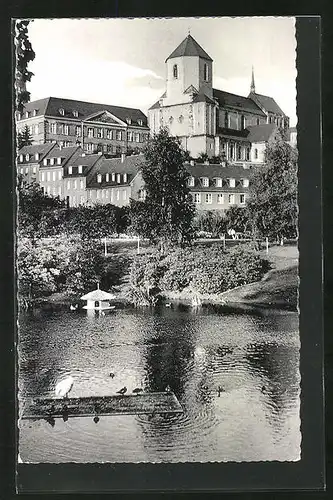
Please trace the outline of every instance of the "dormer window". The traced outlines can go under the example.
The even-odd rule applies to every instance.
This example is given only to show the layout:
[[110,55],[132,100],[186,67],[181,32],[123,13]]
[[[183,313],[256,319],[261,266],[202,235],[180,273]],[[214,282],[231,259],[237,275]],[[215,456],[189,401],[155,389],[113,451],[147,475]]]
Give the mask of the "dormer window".
[[229,187],[234,188],[235,186],[235,180],[234,178],[230,178],[229,181]]
[[62,159],[63,158],[59,157],[57,159],[57,164],[60,165],[61,165]]
[[47,166],[47,159],[44,159],[43,164],[45,166]]
[[175,64],[173,67],[173,78],[177,79],[178,77],[178,66]]
[[139,119],[138,121],[138,125],[141,126],[143,125],[143,120]]
[[78,167],[78,173],[81,174],[83,173],[83,167],[84,166],[80,165]]
[[244,130],[246,125],[245,121],[245,117],[243,114],[241,117],[241,130]]
[[73,110],[73,115],[76,119],[78,116],[78,111],[77,110]]
[[51,158],[50,161],[50,165],[54,165],[54,158]]
[[60,108],[59,110],[59,114],[63,116],[64,116],[65,112],[63,108]]
[[126,183],[127,181],[127,173],[124,173],[123,176],[123,182]]
[[38,161],[39,159],[39,153],[35,153],[35,160]]
[[222,178],[216,178],[216,187],[222,187]]
[[28,154],[25,155],[25,160],[28,161],[29,161],[30,157],[30,155]]
[[68,174],[71,175],[72,173],[72,166],[69,166],[68,169]]
[[115,173],[112,173],[112,182],[115,182]]
[[18,113],[17,115],[17,119],[20,120],[22,119],[22,117],[21,113]]
[[120,183],[121,181],[121,175],[119,174],[117,174],[117,183]]
[[106,176],[106,182],[109,182],[109,173],[107,173]]
[[33,116],[36,116],[37,115],[37,111],[35,108],[33,111]]
[[204,79],[205,81],[209,81],[209,72],[208,65],[206,64],[204,64]]
[[22,164],[24,158],[22,154],[19,156],[19,160]]
[[249,187],[249,179],[245,178],[243,179],[242,180],[242,186],[245,187]]
[[208,177],[203,177],[202,180],[202,186],[204,187],[208,187],[209,185],[209,181]]
[[127,117],[126,120],[127,124],[131,124],[132,122],[131,118]]
[[191,176],[188,180],[188,184],[190,187],[194,187],[195,183],[195,180],[193,176]]
[[25,114],[25,118],[29,118],[29,111],[26,111]]
[[97,182],[100,183],[102,182],[102,176],[103,175],[99,174],[97,176]]

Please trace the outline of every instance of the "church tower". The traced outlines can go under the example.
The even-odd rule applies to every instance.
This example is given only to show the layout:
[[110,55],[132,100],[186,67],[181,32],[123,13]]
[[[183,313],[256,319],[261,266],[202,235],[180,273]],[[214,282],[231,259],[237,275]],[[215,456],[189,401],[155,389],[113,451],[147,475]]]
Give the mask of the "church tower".
[[250,94],[253,93],[255,94],[255,86],[254,73],[254,69],[252,65],[252,74],[251,83],[250,90]]
[[189,102],[192,94],[205,94],[208,98],[213,98],[212,83],[212,65],[213,61],[210,56],[206,53],[193,37],[189,34],[183,41],[170,55],[166,60],[166,94],[163,100],[165,106]]

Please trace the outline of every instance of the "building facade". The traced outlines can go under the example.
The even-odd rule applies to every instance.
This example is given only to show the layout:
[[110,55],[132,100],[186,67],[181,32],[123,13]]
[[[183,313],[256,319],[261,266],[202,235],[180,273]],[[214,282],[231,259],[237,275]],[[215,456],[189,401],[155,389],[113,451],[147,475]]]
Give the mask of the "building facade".
[[80,145],[86,153],[102,152],[112,156],[139,151],[143,148],[149,138],[149,129],[147,125],[147,117],[138,109],[92,103],[60,98],[50,97],[27,103],[22,113],[16,113],[16,122],[17,132],[22,132],[27,125],[34,144],[40,144],[56,142],[63,147],[71,147]]
[[256,93],[253,71],[249,96],[245,97],[213,88],[212,84],[213,70],[213,60],[194,39],[190,34],[185,39],[166,60],[166,90],[159,100],[148,110],[148,121],[151,132],[157,134],[162,127],[167,127],[172,135],[179,137],[183,148],[189,152],[192,157],[197,158],[201,153],[205,153],[210,157],[219,156],[224,160],[230,162],[251,162],[254,158],[256,148],[251,141],[250,128],[270,126],[283,130],[289,128],[289,119],[279,107],[273,98]]

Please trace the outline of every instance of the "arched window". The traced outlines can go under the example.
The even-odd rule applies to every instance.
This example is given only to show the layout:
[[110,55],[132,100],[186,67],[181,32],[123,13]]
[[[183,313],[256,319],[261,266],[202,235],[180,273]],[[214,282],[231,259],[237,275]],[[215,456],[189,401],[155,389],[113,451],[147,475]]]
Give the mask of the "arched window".
[[209,80],[209,74],[208,65],[206,64],[204,64],[204,80],[207,81]]
[[173,66],[173,76],[176,80],[178,77],[178,68],[176,64]]

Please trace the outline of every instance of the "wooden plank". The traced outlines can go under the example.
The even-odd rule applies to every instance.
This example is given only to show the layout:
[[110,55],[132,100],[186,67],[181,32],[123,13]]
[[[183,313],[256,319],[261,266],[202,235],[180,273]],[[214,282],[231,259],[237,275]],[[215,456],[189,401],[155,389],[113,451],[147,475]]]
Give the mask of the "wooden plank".
[[175,394],[171,392],[156,392],[152,393],[143,393],[135,395],[96,396],[92,397],[72,398],[65,399],[59,398],[37,398],[27,403],[22,418],[25,419],[44,419],[50,417],[59,418],[64,416],[73,417],[77,417],[103,415],[107,416],[125,414],[170,414],[183,413],[183,410]]

